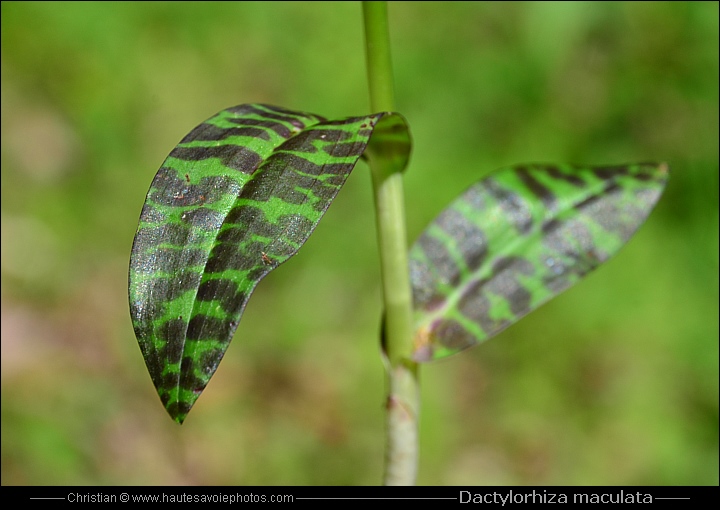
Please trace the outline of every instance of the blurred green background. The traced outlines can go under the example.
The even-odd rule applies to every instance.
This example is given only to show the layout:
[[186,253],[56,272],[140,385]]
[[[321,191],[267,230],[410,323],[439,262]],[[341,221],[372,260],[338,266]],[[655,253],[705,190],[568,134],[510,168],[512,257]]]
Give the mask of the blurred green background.
[[[133,334],[127,303],[127,269],[131,244],[146,191],[162,160],[189,130],[221,109],[245,102],[265,102],[335,118],[368,113],[361,10],[359,2],[217,3],[2,3],[2,484],[377,484],[382,477],[384,379],[377,347],[381,301],[370,178],[366,167],[360,163],[317,230],[297,256],[265,279],[257,290],[220,368],[182,427],[170,421],[156,395]],[[412,240],[449,201],[481,176],[498,167],[521,162],[617,163],[652,160],[670,162],[672,179],[656,210],[625,249],[586,280],[486,344],[423,369],[420,484],[718,484],[718,3],[500,3],[408,2],[389,5],[397,106],[411,124],[416,148],[405,180],[409,235]]]

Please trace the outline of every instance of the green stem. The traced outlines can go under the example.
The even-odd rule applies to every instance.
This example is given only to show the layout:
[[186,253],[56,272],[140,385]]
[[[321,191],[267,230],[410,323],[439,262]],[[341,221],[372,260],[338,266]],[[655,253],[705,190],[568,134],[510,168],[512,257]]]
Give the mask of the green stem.
[[362,1],[365,26],[367,67],[370,99],[372,112],[394,111],[394,91],[391,58],[390,58],[389,35],[387,16],[387,3],[383,1]]
[[[412,297],[408,270],[407,243],[402,174],[398,172],[387,172],[387,165],[371,164],[374,190],[385,309],[384,344],[388,390],[387,405],[385,473],[384,484],[389,485],[411,485],[415,483],[418,461],[418,421],[420,396],[417,364],[411,361],[413,328],[412,319]],[[392,68],[390,57],[386,2],[364,1],[363,8],[365,27],[367,67],[371,107],[373,112],[394,111],[394,98]]]

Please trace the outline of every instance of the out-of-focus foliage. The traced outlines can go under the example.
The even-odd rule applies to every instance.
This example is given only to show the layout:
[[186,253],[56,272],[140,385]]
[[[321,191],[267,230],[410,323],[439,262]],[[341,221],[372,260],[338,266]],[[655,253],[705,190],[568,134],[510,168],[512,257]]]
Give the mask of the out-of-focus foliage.
[[441,212],[423,232],[409,252],[410,281],[412,286],[415,324],[413,359],[421,361],[440,359],[481,343],[500,333],[540,306],[577,283],[621,249],[645,220],[660,198],[668,179],[668,169],[666,164],[644,164],[603,167],[583,167],[571,165],[538,164],[507,167],[494,171],[470,187]]
[[[383,444],[383,375],[377,341],[381,305],[370,179],[364,167],[357,168],[303,251],[268,277],[248,305],[238,336],[193,415],[180,429],[163,415],[134,338],[127,305],[127,260],[146,190],[163,158],[191,127],[227,105],[260,101],[337,118],[370,113],[366,94],[361,9],[359,3],[2,3],[2,484],[372,484],[380,481]],[[606,267],[488,343],[460,357],[423,367],[420,484],[718,484],[718,3],[407,3],[389,5],[398,108],[413,128],[415,150],[405,179],[411,241],[452,198],[487,171],[514,163],[540,161],[604,164],[651,160],[669,162],[673,174],[664,196],[645,226]]]

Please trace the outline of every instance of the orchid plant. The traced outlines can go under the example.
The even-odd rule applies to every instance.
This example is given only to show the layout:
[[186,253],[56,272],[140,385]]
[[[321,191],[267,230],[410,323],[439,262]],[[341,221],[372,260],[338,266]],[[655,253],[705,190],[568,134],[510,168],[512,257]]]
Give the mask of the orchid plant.
[[129,300],[134,329],[149,372],[161,400],[172,419],[181,424],[219,366],[255,287],[267,274],[294,255],[312,233],[360,159],[369,165],[373,180],[385,311],[382,323],[382,358],[388,375],[386,485],[414,484],[418,462],[419,366],[456,353],[492,337],[578,281],[618,251],[645,220],[662,193],[669,174],[666,164],[643,163],[599,166],[559,164],[522,164],[496,170],[468,188],[432,221],[411,248],[407,248],[402,184],[412,148],[408,122],[394,107],[386,2],[363,2],[371,109],[376,113],[337,119],[266,104],[243,104],[224,109],[192,129],[168,155],[150,185],[133,244],[129,272]]

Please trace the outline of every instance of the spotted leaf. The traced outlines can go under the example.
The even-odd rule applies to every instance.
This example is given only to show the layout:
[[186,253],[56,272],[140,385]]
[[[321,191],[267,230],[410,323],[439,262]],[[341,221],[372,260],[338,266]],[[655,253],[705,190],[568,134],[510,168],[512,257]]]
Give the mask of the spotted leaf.
[[318,116],[265,105],[247,104],[225,109],[196,127],[174,148],[156,174],[146,198],[132,248],[129,276],[130,309],[135,332],[153,383],[170,416],[181,424],[216,370],[234,334],[252,291],[264,276],[294,255],[309,237],[372,138],[373,146],[397,155],[398,138],[401,146],[398,154],[409,154],[410,143],[407,125],[400,115],[387,113],[330,121]]
[[474,185],[452,203],[427,227],[410,251],[410,274],[413,291],[415,332],[413,357],[417,361],[427,361],[445,357],[490,338],[572,285],[619,250],[644,221],[660,197],[668,177],[668,167],[663,164],[636,164],[623,166],[589,168],[566,165],[527,165],[498,170]]

